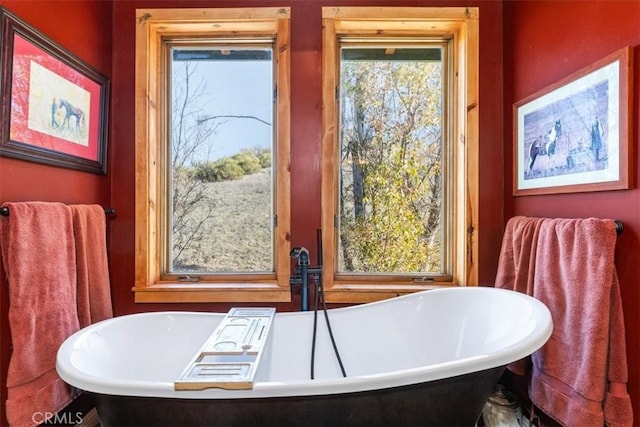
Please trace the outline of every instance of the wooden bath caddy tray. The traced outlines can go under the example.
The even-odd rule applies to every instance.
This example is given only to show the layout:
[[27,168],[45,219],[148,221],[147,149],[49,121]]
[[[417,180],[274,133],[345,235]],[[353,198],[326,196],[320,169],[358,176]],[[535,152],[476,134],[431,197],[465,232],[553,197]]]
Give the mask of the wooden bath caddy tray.
[[252,389],[254,377],[258,367],[264,346],[267,341],[275,312],[275,308],[232,308],[184,371],[178,380],[174,384],[174,390],[201,390],[209,388],[239,389]]

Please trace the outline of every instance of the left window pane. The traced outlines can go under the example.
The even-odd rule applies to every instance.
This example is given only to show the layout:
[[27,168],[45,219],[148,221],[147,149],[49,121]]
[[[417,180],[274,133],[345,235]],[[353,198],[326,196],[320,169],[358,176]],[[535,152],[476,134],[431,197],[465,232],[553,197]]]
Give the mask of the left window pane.
[[171,86],[170,95],[169,146],[166,157],[170,165],[169,187],[165,223],[169,231],[165,243],[165,270],[170,274],[263,273],[274,272],[274,189],[273,180],[276,156],[273,151],[275,130],[274,109],[274,77],[273,43],[221,44],[193,47],[175,46],[170,49],[170,66]]

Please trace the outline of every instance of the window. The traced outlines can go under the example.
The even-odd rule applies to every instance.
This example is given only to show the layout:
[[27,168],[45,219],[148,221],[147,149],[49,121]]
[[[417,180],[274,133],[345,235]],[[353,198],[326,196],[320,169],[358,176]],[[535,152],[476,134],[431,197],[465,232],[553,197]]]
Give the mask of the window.
[[342,274],[375,274],[379,273],[433,275],[447,275],[450,256],[444,235],[451,215],[447,199],[448,172],[446,134],[443,125],[446,121],[447,42],[435,43],[425,40],[397,40],[393,43],[383,40],[367,39],[369,46],[344,38],[340,41],[339,94],[339,123],[338,220],[336,224],[338,239],[337,273]]
[[[137,12],[136,69],[136,281],[134,289],[136,302],[243,301],[287,301],[291,300],[289,136],[289,8],[143,9]],[[323,65],[322,210],[323,284],[329,302],[363,302],[437,286],[476,284],[478,189],[478,8],[323,7]],[[260,200],[250,206],[246,199]]]
[[290,300],[289,215],[289,8],[252,8],[248,9],[163,9],[138,11],[136,53],[136,284],[134,289],[137,302],[174,301],[286,301]]
[[168,238],[161,241],[167,262],[163,269],[167,275],[191,275],[235,272],[242,273],[265,273],[275,271],[273,252],[273,189],[271,183],[273,172],[273,102],[275,87],[273,80],[273,41],[217,41],[200,46],[189,46],[168,42],[170,62],[170,80],[169,101],[170,105],[168,142],[169,148],[169,192],[166,223],[170,225]]
[[340,302],[365,301],[441,285],[466,285],[476,283],[473,254],[478,244],[473,238],[477,221],[477,64],[477,9],[458,8],[331,8],[323,8],[323,101],[324,108],[322,210],[324,287],[329,300]]

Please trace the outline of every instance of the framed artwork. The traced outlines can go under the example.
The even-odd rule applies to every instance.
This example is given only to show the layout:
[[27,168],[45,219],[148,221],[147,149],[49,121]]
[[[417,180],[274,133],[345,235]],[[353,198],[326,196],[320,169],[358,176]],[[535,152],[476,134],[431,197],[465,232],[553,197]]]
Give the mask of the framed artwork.
[[0,98],[2,114],[2,123],[0,131],[0,155],[41,163],[100,174],[106,173],[107,124],[109,92],[109,82],[104,76],[5,9],[0,7],[0,21],[1,41],[0,54],[2,69],[0,88]]
[[514,132],[514,196],[627,189],[631,186],[632,135],[632,105],[633,47],[626,47],[515,104],[513,110]]

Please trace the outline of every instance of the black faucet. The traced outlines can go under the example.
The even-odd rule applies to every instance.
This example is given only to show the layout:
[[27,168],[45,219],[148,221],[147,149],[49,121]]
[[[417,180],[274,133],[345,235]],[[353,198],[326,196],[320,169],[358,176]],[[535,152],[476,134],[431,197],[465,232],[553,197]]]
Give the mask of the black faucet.
[[294,274],[290,279],[290,285],[301,285],[301,311],[309,311],[309,283],[308,278],[309,274],[313,274],[314,283],[317,292],[317,286],[319,282],[322,271],[322,267],[314,268],[310,268],[309,255],[309,251],[303,247],[295,247],[290,251],[290,256],[298,260],[298,265],[294,270]]

